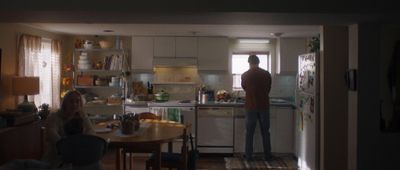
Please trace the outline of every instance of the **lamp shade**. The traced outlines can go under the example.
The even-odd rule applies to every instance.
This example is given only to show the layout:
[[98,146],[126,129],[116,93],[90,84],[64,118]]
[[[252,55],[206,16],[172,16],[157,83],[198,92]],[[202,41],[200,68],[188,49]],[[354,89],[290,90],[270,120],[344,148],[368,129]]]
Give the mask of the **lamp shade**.
[[13,88],[12,93],[13,91],[13,95],[32,95],[39,94],[39,77],[13,77],[12,80],[12,84]]

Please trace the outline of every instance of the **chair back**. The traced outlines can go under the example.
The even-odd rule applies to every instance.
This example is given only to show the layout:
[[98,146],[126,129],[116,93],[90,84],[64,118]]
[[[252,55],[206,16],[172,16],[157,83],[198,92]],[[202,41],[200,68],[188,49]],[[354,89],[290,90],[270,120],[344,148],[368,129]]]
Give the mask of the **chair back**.
[[181,165],[183,165],[184,166],[180,168],[182,169],[186,169],[187,168],[188,160],[189,146],[188,141],[189,143],[189,136],[191,132],[191,124],[186,124],[184,129],[183,132],[182,137],[183,141],[182,143],[181,154],[182,158],[181,161]]
[[[189,147],[188,143],[189,139],[189,136],[191,132],[191,124],[185,124],[181,138],[182,138],[182,142],[181,153],[169,153],[163,152],[161,158],[161,167],[166,168],[176,168],[180,170],[187,170],[188,166],[188,154]],[[149,168],[154,166],[154,154],[150,159],[146,161],[146,169],[148,170]]]
[[69,136],[60,140],[56,144],[58,152],[62,159],[63,163],[70,163],[74,167],[86,166],[97,163],[101,160],[107,149],[107,142],[102,138],[96,136],[90,135],[86,135],[82,134],[78,135]]
[[161,120],[161,117],[156,115],[156,114],[149,112],[143,112],[139,114],[139,119],[148,119],[157,120]]

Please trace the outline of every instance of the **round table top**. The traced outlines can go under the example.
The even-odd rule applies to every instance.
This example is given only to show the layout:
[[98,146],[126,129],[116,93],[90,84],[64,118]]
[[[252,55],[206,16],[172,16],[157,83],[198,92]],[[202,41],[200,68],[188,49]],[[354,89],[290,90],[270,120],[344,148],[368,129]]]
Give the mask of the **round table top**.
[[[108,141],[113,145],[122,145],[127,146],[125,145],[144,144],[157,144],[169,142],[181,136],[186,125],[170,121],[160,120],[141,120],[141,126],[138,131],[131,135],[122,135],[119,128],[113,128],[111,131],[98,133],[95,135],[103,138]],[[95,125],[95,129],[102,129],[106,128],[106,126],[110,124],[115,124],[119,121],[109,121],[107,122],[99,123]]]

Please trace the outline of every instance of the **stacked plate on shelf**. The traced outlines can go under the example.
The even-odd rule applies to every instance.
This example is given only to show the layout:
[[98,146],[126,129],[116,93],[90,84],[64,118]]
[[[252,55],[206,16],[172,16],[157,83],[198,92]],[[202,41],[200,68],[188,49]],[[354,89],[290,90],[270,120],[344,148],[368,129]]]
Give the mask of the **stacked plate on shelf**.
[[78,69],[81,70],[87,70],[91,69],[92,64],[91,64],[90,60],[89,60],[86,52],[82,52],[79,58],[78,63]]
[[118,77],[111,77],[111,82],[109,84],[110,87],[119,87],[120,85],[120,78]]

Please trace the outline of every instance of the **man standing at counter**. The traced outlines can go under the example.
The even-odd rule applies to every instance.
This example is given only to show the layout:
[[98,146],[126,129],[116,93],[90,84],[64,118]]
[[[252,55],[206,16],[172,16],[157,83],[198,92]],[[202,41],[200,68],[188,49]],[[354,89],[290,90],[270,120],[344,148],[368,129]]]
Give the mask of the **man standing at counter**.
[[248,59],[249,66],[250,66],[249,70],[242,74],[241,79],[241,87],[245,90],[246,94],[246,100],[245,107],[247,112],[246,117],[246,134],[245,155],[246,159],[250,161],[254,158],[252,157],[253,151],[253,139],[257,121],[258,120],[260,125],[262,136],[263,145],[265,160],[269,160],[272,158],[271,151],[270,134],[269,130],[270,126],[270,120],[269,116],[270,112],[269,101],[269,94],[271,87],[271,74],[267,71],[259,67],[260,59],[255,55],[250,55]]

